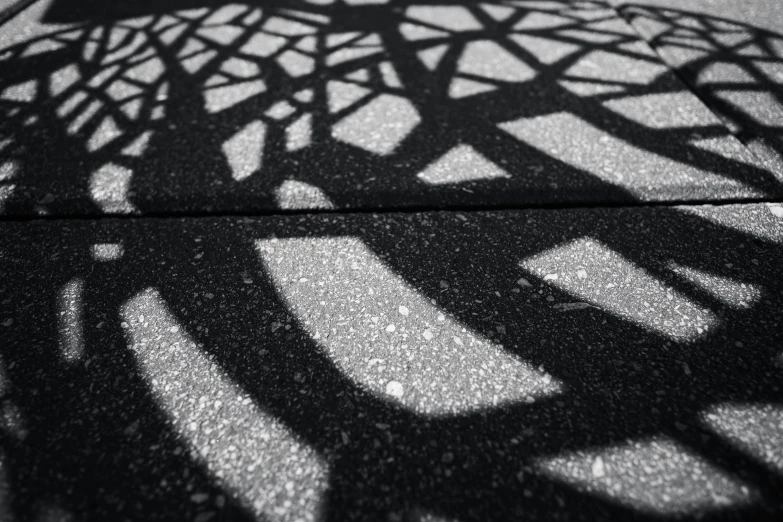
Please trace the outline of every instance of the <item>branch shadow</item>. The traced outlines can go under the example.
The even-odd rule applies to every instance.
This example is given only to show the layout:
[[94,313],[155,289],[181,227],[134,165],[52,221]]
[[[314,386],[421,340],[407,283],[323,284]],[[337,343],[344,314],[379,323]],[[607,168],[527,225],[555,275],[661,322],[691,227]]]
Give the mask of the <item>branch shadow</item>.
[[[419,218],[401,214],[240,219],[75,221],[64,228],[54,223],[2,224],[3,307],[14,311],[2,352],[3,466],[13,518],[286,520],[301,512],[263,489],[248,497],[255,475],[244,475],[242,458],[222,460],[220,435],[212,446],[198,437],[214,424],[185,428],[166,398],[165,385],[187,376],[188,349],[202,354],[263,413],[316,453],[329,473],[316,514],[325,520],[407,520],[630,519],[775,520],[780,514],[781,471],[705,424],[704,414],[720,404],[780,405],[780,315],[779,240],[679,208],[624,210],[457,214],[445,212]],[[335,207],[400,205],[517,203],[522,186],[534,201],[569,201],[589,194],[603,201],[639,201],[639,193],[500,130],[497,124],[566,112],[634,148],[751,185],[763,195],[778,191],[773,173],[714,151],[679,147],[688,132],[720,137],[719,124],[664,131],[651,128],[555,85],[580,58],[590,52],[643,53],[615,27],[584,38],[539,30],[535,37],[565,38],[583,48],[526,82],[454,99],[449,94],[460,54],[473,41],[501,41],[482,29],[446,32],[431,19],[418,26],[448,34],[406,43],[391,27],[401,24],[400,5],[355,7],[298,3],[262,4],[279,18],[331,25],[322,31],[340,34],[349,57],[342,71],[325,70],[327,38],[315,44],[314,72],[296,76],[276,61],[313,32],[287,38],[257,72],[240,69],[222,87],[264,81],[267,89],[212,114],[205,105],[203,84],[269,23],[270,14],[254,20],[249,6],[221,12],[216,4],[186,3],[207,10],[174,16],[157,4],[115,8],[62,2],[49,12],[51,20],[80,23],[58,35],[63,46],[27,56],[28,46],[12,51],[4,86],[39,78],[38,94],[54,72],[77,62],[86,73],[51,99],[6,103],[2,150],[25,164],[8,180],[29,186],[3,201],[8,214],[72,214],[151,213],[280,207],[279,186],[292,178],[320,190],[297,195],[311,207],[324,199]],[[386,270],[474,336],[564,383],[559,394],[432,414],[415,409],[426,390],[401,402],[378,393],[376,384],[348,370],[329,347],[362,341],[318,339],[269,259],[259,255],[258,241],[354,239]],[[712,328],[686,340],[599,304],[566,313],[575,293],[520,264],[585,240],[593,241],[716,319]],[[563,454],[592,459],[603,451],[649,440],[668,441],[680,450],[652,458],[689,468],[696,458],[747,489],[722,507],[710,496],[709,509],[646,499],[656,479],[689,480],[660,470],[635,481],[633,472],[651,460],[606,465],[625,474],[626,497],[599,481],[574,481],[550,464]],[[326,85],[364,69],[368,79],[353,79],[362,89],[406,99],[422,121],[385,155],[333,137],[338,122],[381,97],[351,99],[350,89],[337,92],[352,103],[335,111]],[[126,304],[149,299],[153,288],[189,341],[181,343],[184,373],[150,377],[142,353],[168,353],[170,330],[159,309],[142,343],[134,335]],[[515,176],[424,186],[416,175],[440,155],[465,142],[494,165],[516,164]],[[288,154],[263,154],[263,170],[248,172],[227,162],[221,145],[255,120],[265,123],[263,150],[282,151],[303,111],[312,115],[311,144]],[[561,16],[582,29],[604,15],[591,3],[582,11],[568,4],[519,10],[517,4],[496,3],[514,9],[507,19],[491,21],[471,4],[459,4],[495,31],[516,26],[530,12]],[[77,95],[98,75],[117,77],[137,67],[149,67],[129,84],[141,89],[121,102],[101,96],[104,83],[87,90],[103,103],[88,119],[60,115],[71,98],[82,115],[95,100]],[[221,27],[240,19],[246,26],[231,43],[208,43],[223,54],[189,72],[186,60],[209,52],[185,44],[213,16]],[[760,300],[733,307],[673,268],[673,264],[761,290]],[[64,354],[63,317],[76,313],[61,300],[72,281],[78,281],[81,355],[70,361]],[[150,19],[135,22],[150,43],[133,49],[134,31],[111,37],[104,24],[144,13]],[[124,132],[100,147],[88,143],[108,114]],[[432,72],[413,55],[444,42],[453,45]],[[673,79],[663,74],[647,84],[622,86],[635,93],[671,93]],[[352,47],[373,31],[393,50],[362,55]],[[213,374],[194,377],[194,390],[170,400],[184,409]],[[424,364],[444,365],[450,362],[418,338]],[[382,63],[391,63],[407,92],[384,81]],[[96,245],[120,245],[120,253],[110,261],[96,258]],[[268,472],[289,473],[286,455],[275,455]],[[610,80],[583,81],[600,97]],[[502,44],[523,63],[532,64],[531,54]],[[523,272],[532,290],[510,291]],[[43,144],[59,152],[53,157],[33,153]],[[81,58],[93,42],[98,61]],[[123,111],[140,100],[135,119]],[[304,268],[321,258],[301,255]],[[333,296],[324,310],[343,305]],[[109,57],[131,45],[129,56]],[[619,300],[635,295],[631,284]],[[175,27],[171,43],[161,36]],[[357,183],[372,190],[350,192]]]
[[657,9],[631,3],[622,5],[620,11],[625,18],[640,28],[651,45],[660,51],[675,68],[687,84],[717,113],[726,121],[734,134],[779,168],[783,145],[783,131],[779,122],[783,100],[783,79],[779,72],[783,63],[783,35],[726,18],[685,10]]
[[533,5],[498,3],[482,7],[469,2],[426,5],[401,2],[367,5],[294,3],[216,4],[105,6],[54,1],[42,19],[68,25],[16,43],[4,45],[2,88],[3,213],[7,215],[67,215],[76,214],[266,212],[302,208],[435,208],[473,206],[763,198],[780,194],[779,174],[760,164],[685,87],[614,12],[599,3]]

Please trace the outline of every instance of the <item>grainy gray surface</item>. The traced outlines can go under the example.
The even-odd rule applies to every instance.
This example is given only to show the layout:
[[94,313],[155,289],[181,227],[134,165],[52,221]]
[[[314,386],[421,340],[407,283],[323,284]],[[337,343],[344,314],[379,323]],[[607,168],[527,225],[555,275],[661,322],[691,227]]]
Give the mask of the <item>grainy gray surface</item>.
[[99,520],[484,522],[531,520],[781,520],[783,516],[783,215],[777,90],[781,50],[774,2],[693,1],[686,8],[658,1],[448,1],[302,0],[228,3],[216,0],[40,0],[0,28],[0,520],[20,522]]
[[65,520],[407,520],[632,519],[775,520],[780,518],[783,439],[780,258],[783,247],[783,206],[744,206],[268,217],[30,222],[0,224],[3,450],[4,506],[26,521],[47,510]]
[[82,0],[43,0],[2,28],[0,35],[0,184],[0,211],[7,215],[146,214],[241,212],[336,208],[436,208],[475,206],[757,199],[780,196],[783,172],[759,160],[701,103],[624,20],[604,2],[458,2],[432,4],[412,2],[295,2],[259,4],[184,1],[107,3]]
[[684,3],[672,0],[610,0],[656,50],[667,63],[678,70],[683,78],[709,106],[721,116],[735,134],[755,152],[771,170],[783,171],[783,8],[778,0],[695,0]]

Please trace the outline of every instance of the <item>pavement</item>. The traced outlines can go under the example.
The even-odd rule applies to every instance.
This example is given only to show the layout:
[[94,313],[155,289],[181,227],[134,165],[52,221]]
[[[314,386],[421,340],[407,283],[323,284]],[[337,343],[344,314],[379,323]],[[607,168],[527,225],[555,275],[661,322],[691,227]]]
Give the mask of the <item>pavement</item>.
[[782,118],[783,16],[772,2],[697,1],[684,7],[664,1],[436,1],[319,0],[278,2],[40,0],[14,3],[0,31],[0,519],[9,521],[144,520],[232,521],[779,520],[783,517],[783,175]]
[[783,42],[781,35],[783,16],[776,0],[754,0],[750,2],[735,2],[731,0],[697,0],[688,2],[684,10],[680,2],[669,0],[642,0],[638,2],[623,0],[610,0],[622,16],[637,28],[640,34],[698,95],[723,120],[736,136],[759,156],[766,165],[779,171],[783,162]]

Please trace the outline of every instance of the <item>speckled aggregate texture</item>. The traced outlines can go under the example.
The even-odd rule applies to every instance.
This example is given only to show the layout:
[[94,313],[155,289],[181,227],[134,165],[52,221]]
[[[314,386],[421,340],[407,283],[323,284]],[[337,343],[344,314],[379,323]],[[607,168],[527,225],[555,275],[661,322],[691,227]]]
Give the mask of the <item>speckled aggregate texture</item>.
[[783,521],[783,173],[780,101],[783,47],[775,1],[696,0],[683,7],[670,0],[447,0],[243,0],[38,0],[0,27],[0,521],[385,522],[622,521]]
[[[384,2],[309,1],[250,3],[197,2],[188,0],[101,2],[94,0],[42,0],[2,27],[0,42],[0,214],[18,216],[250,212],[305,209],[446,208],[498,205],[760,199],[781,196],[781,168],[753,153],[694,95],[610,5],[602,1]],[[769,112],[769,132],[779,131],[779,119]]]
[[783,367],[781,255],[783,251],[783,207],[777,204],[649,208],[330,215],[253,218],[139,219],[0,223],[0,420],[0,496],[4,520],[408,520],[779,520],[783,513]]
[[754,0],[747,2],[736,2],[732,0],[695,0],[685,3],[674,0],[609,0],[671,67],[678,69],[680,75],[712,109],[720,115],[736,135],[753,150],[767,167],[783,173],[783,10],[778,0]]

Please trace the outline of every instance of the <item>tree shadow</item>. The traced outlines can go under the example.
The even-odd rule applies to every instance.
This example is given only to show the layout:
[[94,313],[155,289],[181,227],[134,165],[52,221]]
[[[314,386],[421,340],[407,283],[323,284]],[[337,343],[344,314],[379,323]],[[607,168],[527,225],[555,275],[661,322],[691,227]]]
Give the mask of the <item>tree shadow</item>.
[[[152,288],[191,341],[180,343],[205,356],[219,374],[253,400],[251,404],[316,453],[329,473],[319,514],[324,520],[517,520],[521,518],[702,519],[773,519],[780,514],[781,471],[704,423],[704,413],[724,403],[779,405],[780,287],[778,240],[678,208],[471,214],[436,213],[424,218],[401,214],[240,219],[78,221],[3,225],[4,309],[15,310],[3,351],[4,469],[14,518],[139,519],[288,519],[299,513],[280,500],[281,513],[241,497],[255,476],[209,456],[218,450],[195,437],[213,426],[185,427],[167,402],[165,387],[188,374],[149,376],[143,353],[168,353],[171,332],[159,308],[139,342],[126,307]],[[298,193],[293,203],[347,207],[501,204],[518,201],[522,186],[534,201],[575,201],[582,196],[617,202],[646,198],[498,129],[498,123],[565,112],[638,149],[754,186],[762,195],[777,191],[771,172],[699,147],[680,148],[685,135],[720,136],[720,125],[657,131],[561,87],[558,81],[579,81],[603,89],[615,82],[566,76],[581,54],[599,51],[641,56],[629,36],[591,26],[604,15],[592,5],[514,8],[507,19],[492,22],[470,3],[466,9],[493,30],[446,31],[433,21],[419,21],[417,27],[446,34],[407,41],[393,30],[403,16],[396,7],[266,3],[258,20],[248,7],[211,8],[186,15],[154,14],[123,35],[111,36],[104,25],[128,14],[85,3],[90,9],[50,11],[52,19],[82,22],[58,34],[64,46],[29,56],[27,44],[5,59],[14,65],[5,86],[37,78],[40,94],[54,72],[78,62],[80,78],[55,96],[5,105],[4,150],[21,163],[10,183],[28,183],[30,193],[12,192],[4,210],[12,214],[156,213],[279,208],[283,183],[294,180],[320,190]],[[558,394],[433,414],[379,393],[374,383],[349,372],[329,347],[361,343],[347,340],[320,338],[298,309],[288,281],[277,277],[270,257],[259,256],[258,241],[354,239],[383,267],[486,346],[547,372],[564,386]],[[520,264],[585,241],[593,241],[632,268],[619,300],[656,287],[633,286],[647,276],[716,320],[707,331],[681,339],[600,303],[569,312],[575,292]],[[556,36],[580,48],[521,85],[480,77],[494,89],[461,98],[449,96],[461,55],[473,41],[491,41],[529,65],[533,57],[492,35],[521,22],[521,12],[563,16],[591,36]],[[277,60],[314,33],[279,34],[277,54],[262,58],[260,72],[221,73],[228,87],[264,80],[267,89],[212,114],[205,104],[204,85],[275,18],[316,24],[316,33],[338,34],[348,57],[336,71],[323,68],[332,54],[326,35],[315,37],[315,71],[295,76]],[[688,480],[659,470],[634,484],[633,470],[659,460],[690,468],[697,457],[747,489],[721,509],[648,502],[643,491],[655,491],[655,479]],[[422,120],[387,153],[383,143],[349,135],[334,139],[334,127],[384,95],[405,99]],[[563,454],[585,458],[648,440],[668,442],[681,450],[633,462],[606,459],[613,480],[633,491],[626,497],[601,481],[572,481],[551,462]],[[458,144],[468,144],[494,165],[517,164],[513,177],[426,185],[415,175]],[[221,145],[256,120],[264,124],[264,161],[258,172],[235,180],[252,155],[231,166]],[[762,298],[743,307],[730,305],[672,267],[677,265],[760,290]],[[150,56],[160,57],[161,74],[148,69],[128,83],[140,90],[119,102],[85,78],[119,75],[155,62]],[[244,27],[230,44],[201,39],[206,49],[185,51],[187,41],[216,15],[221,27],[239,20]],[[344,107],[330,108],[328,82],[336,80],[370,91]],[[63,316],[77,314],[83,353],[71,361],[64,354]],[[288,130],[305,112],[311,115],[311,144],[288,152]],[[70,114],[83,112],[99,98],[102,105],[71,134],[78,117],[57,114],[81,90],[90,90]],[[673,79],[665,74],[644,85],[621,85],[625,93],[670,93]],[[90,139],[108,115],[123,133],[91,151]],[[415,54],[445,44],[449,45],[433,72]],[[332,248],[331,253],[298,252],[303,266],[348,255]],[[432,366],[448,363],[446,356],[411,336]],[[366,51],[353,48],[370,33],[378,33],[387,49]],[[81,288],[78,313],[61,301],[72,280]],[[212,49],[219,53],[191,73],[184,63]],[[96,244],[122,248],[111,261],[96,259]],[[191,393],[170,400],[184,410],[199,391],[197,378]],[[388,85],[388,62],[405,88]],[[531,289],[509,290],[523,273]],[[55,143],[56,157],[33,153]],[[270,468],[288,473],[283,455]],[[81,59],[93,42],[98,59]],[[271,110],[284,99],[296,110]],[[138,101],[135,119],[122,108]],[[555,31],[540,30],[534,36],[553,39]],[[342,304],[332,295],[324,313]],[[545,175],[564,190],[540,184]],[[209,187],[209,208],[204,206],[203,187]],[[627,306],[645,307],[643,297]]]
[[2,88],[5,215],[51,214],[263,212],[302,208],[426,208],[443,207],[761,198],[780,194],[777,175],[756,161],[659,61],[657,57],[613,11],[598,3],[536,5],[455,3],[427,5],[397,3],[365,5],[289,3],[171,6],[96,7],[88,3],[54,2],[43,19],[73,24],[4,48]]
[[783,129],[780,124],[781,108],[783,104],[783,79],[780,72],[783,61],[783,35],[729,19],[686,10],[658,9],[635,4],[626,4],[619,11],[632,23],[639,27],[650,44],[657,49],[677,70],[686,83],[717,113],[727,122],[733,133],[766,159],[779,167],[783,150]]
[[[720,520],[779,517],[780,473],[703,422],[706,411],[725,403],[780,405],[780,370],[773,365],[780,343],[776,305],[781,291],[774,262],[781,246],[676,210],[596,213],[586,211],[478,214],[466,224],[449,212],[423,222],[402,215],[325,218],[270,218],[259,221],[228,220],[76,222],[67,239],[46,222],[11,228],[5,247],[12,284],[3,299],[20,311],[3,355],[10,389],[4,400],[15,401],[30,435],[6,438],[7,472],[20,519],[51,498],[75,517],[130,516],[166,519],[188,507],[219,513],[214,504],[194,505],[189,496],[205,492],[212,498],[229,498],[242,488],[204,469],[206,452],[173,422],[160,390],[180,377],[151,372],[140,360],[137,337],[129,337],[125,305],[153,287],[181,326],[225,376],[247,393],[257,407],[283,424],[324,459],[330,473],[322,515],[326,520],[442,517],[469,520],[551,516],[653,520],[692,517]],[[371,382],[349,373],[293,305],[287,283],[267,270],[258,255],[257,240],[354,237],[423,296],[478,336],[500,343],[514,357],[545,369],[568,386],[555,396],[431,415],[377,395]],[[564,314],[557,306],[575,297],[531,275],[529,281],[546,294],[516,294],[505,289],[520,261],[586,237],[601,242],[721,319],[714,329],[698,338],[678,341],[599,307]],[[682,511],[572,482],[543,465],[554,457],[635,445],[646,440],[672,441],[753,492],[723,509]],[[63,314],[57,292],[74,276],[83,280],[84,353],[76,364],[62,360],[62,334],[53,318]],[[731,308],[671,270],[672,262],[764,289],[764,299],[746,308]],[[620,484],[634,489],[633,467],[681,457],[676,453],[631,464],[608,460]],[[94,243],[121,243],[123,256],[112,262],[84,261]],[[427,364],[448,364],[444,346],[413,339]],[[702,255],[716,245],[745,246],[730,270],[721,258]],[[153,353],[166,351],[164,322],[147,337]],[[255,517],[245,498],[244,508],[221,512],[226,519]],[[421,252],[442,252],[462,248],[448,260]],[[660,470],[641,478],[673,480]],[[44,263],[27,249],[52,253]],[[641,233],[638,241],[628,241],[628,231]],[[509,325],[501,339],[494,326]],[[335,321],[340,309],[325,308]],[[459,296],[482,297],[483,305]],[[743,329],[756,324],[751,338]],[[615,218],[630,226],[615,227]],[[494,288],[505,290],[493,300]],[[448,292],[438,283],[447,278]],[[694,370],[685,376],[683,363]]]

